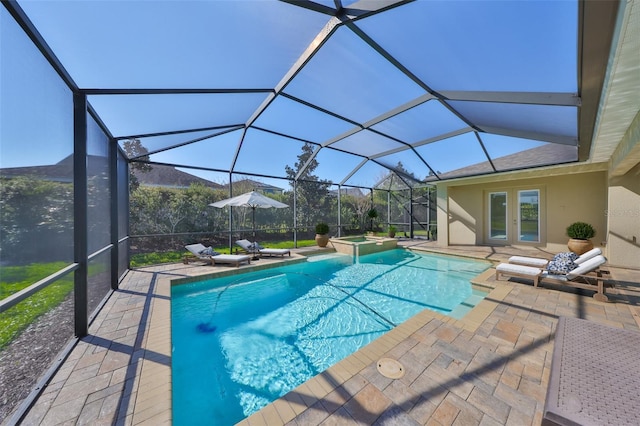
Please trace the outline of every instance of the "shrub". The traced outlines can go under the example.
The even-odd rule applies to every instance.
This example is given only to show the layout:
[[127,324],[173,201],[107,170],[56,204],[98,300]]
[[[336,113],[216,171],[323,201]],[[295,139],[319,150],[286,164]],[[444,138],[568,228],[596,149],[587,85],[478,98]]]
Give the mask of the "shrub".
[[567,227],[566,232],[569,237],[573,239],[589,239],[595,236],[595,229],[589,224],[582,222],[575,222]]
[[323,235],[328,234],[329,232],[329,225],[323,222],[319,222],[316,226],[315,228],[316,234]]
[[370,231],[374,231],[374,220],[378,217],[378,213],[374,206],[373,208],[368,209],[367,215],[370,221]]

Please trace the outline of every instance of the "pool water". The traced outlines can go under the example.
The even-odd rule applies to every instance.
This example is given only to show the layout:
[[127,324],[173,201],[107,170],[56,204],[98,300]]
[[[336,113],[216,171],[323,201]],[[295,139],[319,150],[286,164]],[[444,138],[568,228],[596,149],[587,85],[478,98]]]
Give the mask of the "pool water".
[[380,336],[425,308],[446,314],[461,316],[482,298],[482,293],[472,290],[469,280],[489,267],[489,263],[436,255],[420,255],[401,249],[397,249],[358,258],[344,255],[324,256],[306,262],[212,280],[172,286],[172,353],[173,420],[175,425],[215,424],[220,425],[235,424]]
[[354,237],[343,237],[338,239],[342,241],[355,242],[365,242],[368,240],[363,236],[356,236]]

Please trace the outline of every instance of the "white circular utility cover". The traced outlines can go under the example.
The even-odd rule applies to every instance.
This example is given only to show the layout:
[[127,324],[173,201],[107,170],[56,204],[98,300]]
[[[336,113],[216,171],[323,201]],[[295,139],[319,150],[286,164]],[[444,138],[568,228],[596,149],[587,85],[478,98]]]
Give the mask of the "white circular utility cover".
[[405,373],[405,370],[402,364],[396,360],[388,358],[381,358],[377,363],[377,370],[384,376],[388,378],[397,379],[403,377]]

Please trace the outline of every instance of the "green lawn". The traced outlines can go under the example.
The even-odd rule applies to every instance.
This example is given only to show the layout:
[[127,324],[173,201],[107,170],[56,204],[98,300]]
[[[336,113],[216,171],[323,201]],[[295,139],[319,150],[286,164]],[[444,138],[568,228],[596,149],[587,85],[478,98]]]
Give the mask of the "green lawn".
[[[183,255],[189,253],[186,251],[170,251],[168,252],[160,252],[154,253],[138,254],[131,256],[131,267],[140,267],[166,263],[172,263],[181,262]],[[293,247],[293,241],[282,241],[278,242],[274,242],[264,243],[265,247],[272,248],[289,248]],[[298,240],[298,247],[306,247],[315,246],[316,244],[315,240]],[[228,246],[218,246],[213,249],[220,253],[229,254],[229,250]]]
[[[32,295],[6,311],[0,316],[0,351],[6,346],[28,326],[39,317],[61,303],[73,289],[74,283],[74,274],[70,273],[61,279]],[[2,267],[2,277],[0,283],[0,298],[3,299],[33,284],[43,278],[64,268],[67,264],[62,261],[42,264],[33,264],[24,266]]]
[[[74,290],[74,273],[71,272],[53,283],[38,291],[2,313],[0,317],[0,351],[6,346],[39,317],[58,306]],[[3,267],[0,282],[0,299],[4,299],[12,295],[69,265],[63,262],[51,262],[49,263],[37,263],[21,266],[15,266]],[[104,268],[101,264],[90,265],[88,273],[90,277],[103,272]]]

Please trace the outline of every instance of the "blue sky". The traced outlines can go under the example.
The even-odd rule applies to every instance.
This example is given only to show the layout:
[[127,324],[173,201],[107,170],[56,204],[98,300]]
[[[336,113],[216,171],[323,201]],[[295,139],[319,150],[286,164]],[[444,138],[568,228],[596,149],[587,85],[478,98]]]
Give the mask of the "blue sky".
[[[273,89],[331,18],[283,2],[257,1],[110,1],[21,1],[19,2],[80,88],[162,88]],[[576,56],[577,36],[577,3],[573,1],[418,1],[357,22],[357,27],[433,90],[552,92],[577,93]],[[294,164],[302,140],[325,144],[361,124],[378,120],[383,113],[425,95],[425,90],[397,69],[351,30],[341,26],[284,90],[253,125],[293,137],[286,138],[258,130],[248,130],[235,170],[284,175],[284,166]],[[71,153],[71,95],[3,9],[1,16],[2,45],[0,83],[2,111],[0,165],[6,167],[54,163]],[[114,135],[121,136],[219,126],[243,125],[266,98],[266,93],[91,96],[89,100]],[[436,171],[448,171],[487,160],[473,133],[452,138],[450,143],[419,144],[437,135],[469,127],[440,102],[432,100],[371,127],[392,139],[365,130],[333,144],[338,149],[373,156],[379,151],[402,146],[392,137],[414,145],[422,160],[410,150],[378,159],[385,165],[399,162],[421,179],[429,173],[423,159]],[[556,132],[576,132],[577,109],[497,104],[489,115],[483,102],[461,102],[459,107],[482,124]],[[230,165],[242,132],[237,131],[153,156],[159,161],[223,169]],[[318,175],[340,183],[360,160],[358,156],[322,149]],[[493,156],[502,156],[542,144],[536,141],[494,136],[486,138],[487,150]],[[370,163],[346,183],[371,186],[385,169]],[[331,114],[315,110],[291,98],[319,106]],[[183,136],[186,142],[201,136],[200,132]],[[164,141],[142,140],[152,146],[168,143]],[[27,145],[32,153],[27,159],[23,153]],[[192,172],[207,178],[212,173]],[[282,187],[282,181],[267,182]]]

